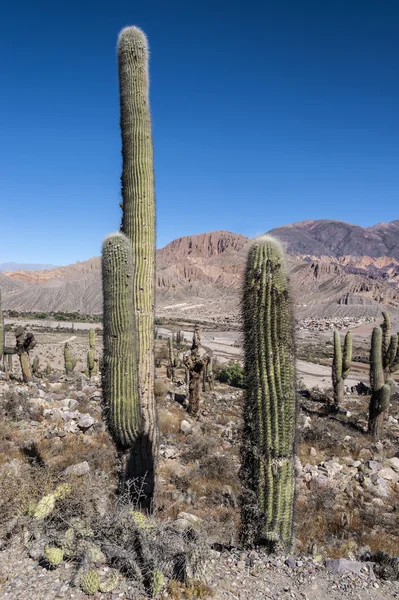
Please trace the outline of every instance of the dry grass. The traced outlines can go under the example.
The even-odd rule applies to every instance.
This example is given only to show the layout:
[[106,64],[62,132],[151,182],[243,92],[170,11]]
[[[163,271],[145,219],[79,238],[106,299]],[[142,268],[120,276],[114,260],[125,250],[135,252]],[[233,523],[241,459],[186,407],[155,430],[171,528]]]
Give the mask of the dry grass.
[[214,597],[214,591],[208,585],[201,581],[197,580],[192,580],[184,584],[175,580],[168,581],[167,589],[168,597],[174,600],[208,599]]

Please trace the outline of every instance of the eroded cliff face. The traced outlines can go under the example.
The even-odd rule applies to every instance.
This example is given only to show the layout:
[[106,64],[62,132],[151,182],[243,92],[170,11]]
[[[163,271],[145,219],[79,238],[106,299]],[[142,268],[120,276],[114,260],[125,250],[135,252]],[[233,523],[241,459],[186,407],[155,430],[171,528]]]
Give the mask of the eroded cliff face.
[[[247,250],[250,242],[245,236],[225,231],[216,231],[177,239],[157,251],[157,313],[173,317],[185,315],[189,318],[237,317]],[[382,305],[391,310],[399,310],[399,259],[385,255],[375,257],[368,254],[317,255],[317,241],[309,251],[287,256],[287,262],[293,288],[296,312],[299,317],[316,316],[378,316]],[[0,282],[5,308],[27,311],[58,311],[100,313],[102,309],[100,258],[95,257],[76,264],[43,271],[19,271],[0,275]],[[346,238],[343,233],[357,227],[337,222],[317,222],[311,221],[272,230],[275,236],[280,237],[289,251],[293,247],[283,238],[288,228],[303,233],[301,245],[310,244],[311,237],[323,231],[324,243],[333,243],[329,237],[339,226],[341,246]],[[379,232],[386,229],[385,224],[377,226]],[[391,237],[392,242],[392,227],[388,227]],[[331,230],[326,226],[332,223]]]

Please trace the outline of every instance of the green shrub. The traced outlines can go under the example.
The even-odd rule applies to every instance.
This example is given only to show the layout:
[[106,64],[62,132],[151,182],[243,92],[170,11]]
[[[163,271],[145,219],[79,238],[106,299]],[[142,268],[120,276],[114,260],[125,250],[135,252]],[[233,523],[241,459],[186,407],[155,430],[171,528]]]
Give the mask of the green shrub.
[[238,363],[232,362],[225,366],[218,372],[216,376],[219,381],[223,383],[226,383],[231,386],[240,388],[244,388],[244,376],[243,367]]

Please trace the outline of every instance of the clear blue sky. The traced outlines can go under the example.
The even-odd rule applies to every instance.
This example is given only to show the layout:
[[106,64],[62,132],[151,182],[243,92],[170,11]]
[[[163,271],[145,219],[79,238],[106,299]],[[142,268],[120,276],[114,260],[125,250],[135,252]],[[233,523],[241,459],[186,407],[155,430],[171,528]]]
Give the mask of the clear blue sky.
[[2,4],[0,19],[0,202],[0,262],[15,261],[66,264],[98,255],[104,235],[120,227],[120,175],[121,167],[116,42],[121,27],[136,24],[147,33],[151,51],[150,71],[156,182],[158,247],[182,235],[225,229],[253,236],[282,224],[308,219],[333,218],[366,226],[399,218],[399,2],[395,0],[245,0],[179,0],[113,1],[73,0],[66,2],[20,0]]

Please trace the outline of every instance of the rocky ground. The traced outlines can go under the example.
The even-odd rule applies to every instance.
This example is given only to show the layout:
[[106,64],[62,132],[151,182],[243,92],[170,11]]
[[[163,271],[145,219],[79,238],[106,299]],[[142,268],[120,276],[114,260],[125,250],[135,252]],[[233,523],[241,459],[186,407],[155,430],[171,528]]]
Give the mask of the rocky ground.
[[[374,444],[365,433],[368,397],[346,396],[344,413],[334,418],[323,416],[323,396],[303,399],[298,423],[296,541],[296,551],[292,555],[268,556],[262,550],[244,551],[239,548],[237,533],[239,526],[239,447],[242,392],[219,383],[214,392],[204,392],[198,421],[187,417],[183,372],[177,372],[178,383],[173,387],[160,367],[156,386],[161,434],[158,505],[155,517],[138,532],[158,557],[173,538],[190,558],[186,565],[189,584],[183,585],[163,579],[157,597],[235,599],[290,599],[399,598],[399,523],[399,407],[395,398],[383,441]],[[91,563],[105,582],[115,574],[117,560],[109,548],[110,539],[132,525],[115,503],[117,457],[102,418],[100,377],[87,378],[80,373],[67,377],[59,371],[26,385],[0,374],[0,599],[86,598],[79,583],[88,551],[95,554]],[[125,563],[114,589],[108,593],[97,591],[93,598],[145,598],[145,580],[135,581]],[[64,548],[59,539],[73,528],[77,548],[54,569],[45,561],[45,546]],[[197,572],[191,540],[203,553],[203,567]],[[54,504],[47,514],[43,507]]]

